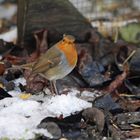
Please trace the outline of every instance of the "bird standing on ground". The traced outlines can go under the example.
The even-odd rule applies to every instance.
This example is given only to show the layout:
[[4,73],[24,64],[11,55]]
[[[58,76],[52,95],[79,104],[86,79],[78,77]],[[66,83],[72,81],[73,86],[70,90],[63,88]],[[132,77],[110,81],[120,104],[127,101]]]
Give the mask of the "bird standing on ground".
[[55,84],[56,80],[64,78],[67,75],[73,70],[76,65],[77,61],[77,52],[75,46],[75,42],[74,44],[75,38],[71,35],[64,35],[62,40],[60,41],[54,45],[49,49],[48,49],[46,53],[41,55],[35,62],[29,63],[21,66],[21,68],[29,69],[31,70],[31,74],[39,74],[47,79],[51,82],[51,87],[53,87],[55,91],[56,94],[58,94],[58,91]]

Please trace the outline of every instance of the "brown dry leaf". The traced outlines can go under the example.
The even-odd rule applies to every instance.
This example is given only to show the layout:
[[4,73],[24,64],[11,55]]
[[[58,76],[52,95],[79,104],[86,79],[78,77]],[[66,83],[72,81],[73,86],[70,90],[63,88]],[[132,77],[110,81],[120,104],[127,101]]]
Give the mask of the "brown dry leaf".
[[31,74],[31,71],[29,70],[25,70],[24,72],[24,76],[26,80],[27,84],[26,89],[27,92],[33,93],[37,93],[42,91],[44,87],[46,87],[48,83],[48,80],[47,80],[38,74],[37,75],[35,74]]
[[23,63],[26,59],[25,57],[19,57],[12,55],[8,54],[4,57],[4,61],[6,61],[10,62],[10,63],[15,65]]
[[121,86],[124,81],[128,75],[129,73],[129,69],[127,65],[125,65],[124,68],[124,70],[122,74],[118,75],[114,81],[105,89],[103,90],[106,92],[112,93],[114,91],[120,86]]
[[134,130],[127,132],[125,132],[126,137],[136,138],[140,137],[140,129],[134,129]]
[[125,140],[125,137],[122,133],[120,129],[115,126],[115,124],[111,125],[109,125],[109,131],[112,138],[112,140]]
[[128,99],[126,107],[129,111],[135,111],[140,108],[140,101],[139,100],[133,101],[129,101]]
[[133,101],[131,101],[122,97],[118,94],[117,93],[113,93],[112,95],[112,99],[113,97],[114,101],[118,101],[117,102],[124,110],[131,111],[136,111],[139,107],[140,109],[140,101],[139,100]]
[[0,62],[0,75],[3,75],[4,71],[5,73],[5,68],[4,64],[1,64]]
[[[36,40],[36,50],[29,56],[20,57],[13,55],[10,54],[10,50],[4,57],[3,60],[10,62],[10,63],[15,65],[20,64],[22,64],[26,62],[26,63],[28,62],[32,62],[36,60],[42,53],[46,52],[46,51],[48,48],[47,39],[46,41],[47,35],[47,30],[43,30],[39,31],[35,33],[34,32],[34,36]],[[24,49],[23,51],[25,51]]]
[[48,48],[47,37],[47,32],[48,34],[47,30],[41,30],[39,31],[38,31],[34,33],[34,37],[36,41],[36,50],[27,58],[27,62],[32,62],[38,58],[41,54],[46,52]]

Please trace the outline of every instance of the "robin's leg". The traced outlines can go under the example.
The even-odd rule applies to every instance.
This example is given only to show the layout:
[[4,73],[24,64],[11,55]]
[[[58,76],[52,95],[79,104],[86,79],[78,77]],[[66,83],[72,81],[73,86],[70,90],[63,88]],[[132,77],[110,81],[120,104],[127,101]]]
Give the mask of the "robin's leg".
[[51,92],[56,95],[59,95],[59,92],[56,86],[56,81],[54,80],[55,81],[50,81],[50,84]]

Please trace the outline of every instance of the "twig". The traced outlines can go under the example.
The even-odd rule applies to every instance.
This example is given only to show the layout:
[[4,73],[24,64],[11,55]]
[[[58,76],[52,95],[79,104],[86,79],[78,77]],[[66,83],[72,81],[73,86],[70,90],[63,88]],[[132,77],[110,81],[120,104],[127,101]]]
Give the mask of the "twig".
[[122,65],[124,66],[128,61],[136,52],[136,50],[133,50],[130,54],[125,60]]

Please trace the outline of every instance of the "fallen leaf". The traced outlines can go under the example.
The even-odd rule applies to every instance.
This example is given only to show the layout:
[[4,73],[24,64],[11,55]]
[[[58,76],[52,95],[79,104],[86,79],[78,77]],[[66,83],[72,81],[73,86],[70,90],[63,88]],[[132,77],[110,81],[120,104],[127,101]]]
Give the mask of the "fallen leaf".
[[31,96],[31,94],[29,93],[23,93],[19,95],[20,98],[24,100],[26,100],[30,98]]
[[0,63],[0,75],[3,75],[4,71],[5,73],[5,68],[4,64]]
[[112,93],[114,91],[120,86],[121,86],[124,81],[128,75],[129,73],[129,69],[127,65],[124,67],[124,69],[123,73],[117,76],[116,77],[114,81],[112,81],[110,85],[106,88],[103,90],[106,92]]
[[124,132],[125,136],[129,138],[138,138],[137,140],[140,138],[137,137],[140,137],[140,129],[134,129],[134,130],[126,132]]
[[41,31],[37,31],[34,33],[34,37],[36,41],[36,50],[27,58],[27,62],[32,62],[38,58],[41,54],[46,52],[48,48],[47,37],[47,32],[48,34],[47,30],[39,30]]

